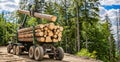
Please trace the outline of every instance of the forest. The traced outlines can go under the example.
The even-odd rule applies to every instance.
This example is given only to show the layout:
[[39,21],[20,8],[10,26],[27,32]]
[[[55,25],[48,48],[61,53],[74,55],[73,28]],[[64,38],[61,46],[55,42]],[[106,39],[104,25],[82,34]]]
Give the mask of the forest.
[[[54,23],[57,25],[63,26],[64,27],[62,39],[63,40],[58,43],[55,44],[63,47],[65,52],[68,53],[80,56],[83,56],[96,59],[101,60],[105,62],[116,62],[118,59],[118,55],[116,47],[114,38],[113,35],[115,34],[112,34],[110,29],[111,27],[111,23],[109,18],[106,14],[106,16],[104,20],[104,23],[102,23],[103,21],[101,21],[99,14],[99,7],[100,5],[99,0],[62,0],[51,0],[43,2],[44,1],[37,5],[38,7],[36,8],[40,8],[40,13],[49,14],[57,16],[57,21]],[[14,36],[18,28],[22,22],[25,16],[23,15],[25,14],[20,14],[16,12],[11,12],[12,16],[8,17],[11,19],[7,19],[4,12],[3,11],[0,15],[0,45],[5,45],[9,42],[7,41],[13,41],[15,40],[11,37]],[[28,27],[32,26],[34,23],[35,25],[48,23],[48,21],[44,19],[35,18],[30,16],[27,19],[27,23],[25,23],[25,26]],[[27,2],[27,0],[20,0],[20,9],[25,10],[26,10],[27,6],[25,5]],[[37,3],[37,0],[36,1]]]

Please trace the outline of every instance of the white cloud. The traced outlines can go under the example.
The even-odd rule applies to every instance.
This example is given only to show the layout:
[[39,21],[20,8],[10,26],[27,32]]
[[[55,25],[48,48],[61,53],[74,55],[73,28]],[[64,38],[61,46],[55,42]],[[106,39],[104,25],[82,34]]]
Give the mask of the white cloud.
[[99,14],[101,18],[101,20],[104,20],[106,15],[108,15],[108,16],[110,19],[112,23],[116,22],[116,13],[120,10],[116,9],[113,9],[107,10],[103,7],[99,7],[100,11]]
[[107,10],[103,7],[99,7],[100,11],[100,16],[103,16],[105,14]]
[[[116,26],[116,23],[117,21],[116,21],[116,13],[118,12],[118,9],[110,9],[110,10],[106,10],[104,7],[99,7],[100,11],[99,15],[100,15],[101,18],[101,20],[104,20],[105,19],[106,13],[110,19],[112,25],[111,30],[113,31],[111,33],[115,34],[114,37],[116,41],[116,35],[117,35],[117,26]],[[103,21],[102,22],[103,22]],[[120,26],[119,27],[120,27]]]
[[17,10],[19,5],[19,0],[1,0],[0,3],[0,10],[3,11],[10,11],[11,12]]
[[101,18],[99,19],[104,20],[104,18],[106,14],[107,10],[103,7],[99,7],[100,11],[99,14]]
[[102,6],[103,5],[120,5],[120,0],[99,0]]

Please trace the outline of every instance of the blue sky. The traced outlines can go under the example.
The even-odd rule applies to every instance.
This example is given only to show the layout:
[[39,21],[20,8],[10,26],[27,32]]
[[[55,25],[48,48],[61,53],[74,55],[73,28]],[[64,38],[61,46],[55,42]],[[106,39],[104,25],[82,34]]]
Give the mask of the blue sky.
[[114,9],[120,9],[120,5],[113,5],[109,6],[107,5],[102,5],[105,9],[109,10]]
[[[99,14],[101,18],[101,20],[104,20],[105,18],[105,16],[107,13],[112,23],[112,28],[110,29],[113,29],[114,34],[116,31],[116,19],[115,21],[116,17],[116,11],[117,13],[119,8],[120,10],[120,0],[99,0],[99,1],[101,5],[99,8],[100,10]],[[0,0],[0,13],[3,11],[7,13],[8,11],[11,12],[12,12],[18,9],[19,7],[19,0]]]

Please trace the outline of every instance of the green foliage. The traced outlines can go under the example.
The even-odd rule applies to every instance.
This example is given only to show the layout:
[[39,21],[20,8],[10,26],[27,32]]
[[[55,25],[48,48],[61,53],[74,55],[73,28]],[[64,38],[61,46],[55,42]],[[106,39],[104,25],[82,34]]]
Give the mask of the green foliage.
[[97,55],[95,54],[98,52],[94,51],[91,53],[87,50],[89,49],[83,48],[76,54],[79,56],[83,57],[87,57],[96,59]]
[[[12,34],[15,33],[16,29],[15,31],[16,27],[15,26],[17,25],[9,22],[6,22],[6,19],[4,18],[4,14],[1,14],[0,17],[0,38],[1,42],[0,40],[0,45],[4,45],[7,44],[8,41],[12,41],[13,39],[10,37],[14,35]],[[14,30],[14,28],[15,28],[15,29]]]
[[32,16],[29,20],[28,22],[27,20],[28,26],[32,26],[34,24],[35,25],[39,24],[37,23],[37,19],[33,17]]

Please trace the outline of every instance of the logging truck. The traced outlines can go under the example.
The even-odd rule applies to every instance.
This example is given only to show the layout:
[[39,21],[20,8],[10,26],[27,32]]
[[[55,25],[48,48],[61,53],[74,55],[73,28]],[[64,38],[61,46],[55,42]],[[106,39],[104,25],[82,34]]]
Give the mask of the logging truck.
[[31,15],[29,13],[29,11],[23,10],[18,10],[19,13],[25,14],[25,18],[24,18],[22,23],[20,27],[17,31],[15,38],[14,36],[15,40],[16,41],[9,42],[8,46],[7,47],[7,52],[10,53],[12,52],[14,55],[20,55],[24,52],[28,52],[29,57],[30,59],[34,59],[38,61],[43,59],[44,54],[45,55],[46,55],[50,56],[48,57],[52,59],[56,58],[54,59],[58,60],[62,60],[64,56],[64,49],[63,51],[62,47],[58,47],[54,45],[56,43],[61,41],[62,34],[63,28],[63,27],[56,25],[54,23],[57,18],[56,16],[46,14],[36,13],[35,11],[34,16],[34,17],[39,18],[43,18],[52,22],[52,23],[42,24],[40,24],[36,26],[33,25],[32,27],[23,27],[26,21],[27,16]]

